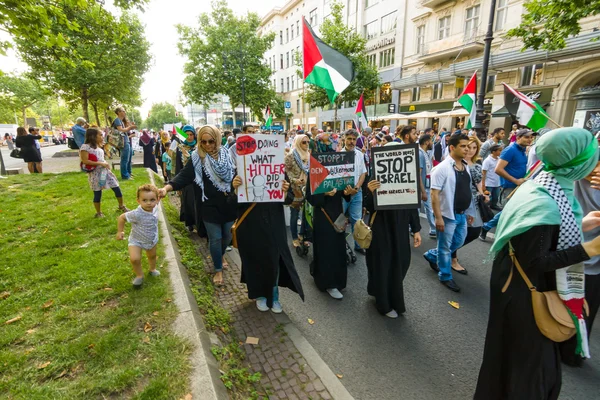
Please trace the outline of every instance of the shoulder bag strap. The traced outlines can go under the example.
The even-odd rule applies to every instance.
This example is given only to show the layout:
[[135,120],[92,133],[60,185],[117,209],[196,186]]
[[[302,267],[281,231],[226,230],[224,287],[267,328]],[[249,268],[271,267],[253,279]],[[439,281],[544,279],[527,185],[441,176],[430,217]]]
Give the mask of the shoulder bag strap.
[[253,204],[249,207],[247,209],[242,215],[235,223],[236,227],[240,228],[239,227],[246,217],[250,212],[256,205],[258,203],[251,203]]
[[328,214],[324,209],[322,206],[321,209],[324,214],[331,225],[334,229],[335,230],[337,231],[337,229],[334,223],[331,219]]
[[[536,288],[529,279],[523,270],[515,255],[514,249],[509,241],[509,254],[513,263],[513,266],[516,267],[519,273],[524,281],[527,285],[530,291],[536,291]],[[511,282],[513,274],[513,269],[511,266],[511,270],[508,278],[505,284],[502,289],[502,294],[506,291]]]
[[374,221],[375,217],[377,213],[377,211],[375,211],[371,217],[369,225],[371,227]]

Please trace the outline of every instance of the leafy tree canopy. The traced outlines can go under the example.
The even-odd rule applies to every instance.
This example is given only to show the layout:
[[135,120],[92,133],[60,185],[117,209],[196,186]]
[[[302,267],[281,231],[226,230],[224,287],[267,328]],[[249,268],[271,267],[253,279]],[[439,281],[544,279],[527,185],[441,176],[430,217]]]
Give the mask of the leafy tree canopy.
[[579,21],[584,18],[600,14],[600,0],[531,0],[523,4],[527,12],[522,17],[521,24],[516,28],[509,30],[508,35],[514,37],[519,37],[523,40],[524,48],[553,51],[563,49],[566,45],[565,39],[580,33],[581,29]]
[[179,123],[185,123],[185,119],[180,115],[176,115],[176,108],[172,104],[166,103],[154,103],[150,109],[148,118],[144,122],[144,127],[157,131],[162,130],[164,124]]
[[[355,71],[355,78],[348,87],[335,100],[338,105],[344,102],[357,100],[364,91],[366,97],[372,97],[374,92],[380,84],[379,74],[376,67],[368,63],[366,55],[366,39],[344,23],[343,12],[344,6],[338,1],[331,4],[331,15],[324,20],[320,28],[321,40],[350,59],[354,65]],[[326,107],[330,102],[325,89],[312,85],[307,85],[304,97],[305,101],[314,107]],[[301,55],[297,55],[298,64],[302,66]],[[298,73],[302,78],[302,71],[298,69]]]
[[10,74],[0,74],[0,113],[3,117],[4,123],[15,123],[14,114],[18,113],[25,123],[26,114],[26,110],[38,102],[47,98],[48,94],[47,88],[41,86],[39,81],[27,78],[27,77]]
[[261,23],[258,14],[250,13],[243,17],[236,17],[224,0],[213,0],[212,5],[212,12],[201,14],[196,28],[178,25],[179,38],[178,49],[187,59],[184,69],[186,76],[182,90],[186,98],[191,102],[208,105],[216,94],[228,95],[233,107],[242,104],[242,79],[245,85],[245,103],[255,115],[262,115],[267,105],[274,109],[278,108],[276,101],[276,95],[270,84],[271,69],[263,62],[264,53],[273,45],[274,33],[259,38],[257,30]]

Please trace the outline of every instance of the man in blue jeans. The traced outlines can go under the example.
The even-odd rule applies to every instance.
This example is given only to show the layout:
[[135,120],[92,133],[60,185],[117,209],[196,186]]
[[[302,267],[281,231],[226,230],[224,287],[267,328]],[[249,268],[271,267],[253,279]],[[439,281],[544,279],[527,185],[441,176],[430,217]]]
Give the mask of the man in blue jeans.
[[474,210],[472,206],[471,181],[470,171],[464,158],[468,151],[468,136],[464,134],[454,134],[449,141],[449,156],[434,169],[431,174],[431,195],[437,234],[437,248],[431,249],[424,254],[424,258],[429,262],[431,268],[438,272],[439,281],[449,289],[455,292],[460,292],[460,287],[453,280],[451,264],[451,254],[463,245],[467,232],[467,224],[473,222],[473,216],[465,214]]
[[[351,197],[350,201],[343,200],[343,205],[344,213],[348,212],[348,214],[352,229],[354,232],[354,226],[356,222],[362,218],[362,213],[363,209],[362,204],[362,192],[361,188],[366,176],[365,156],[362,151],[356,148],[356,142],[359,135],[357,130],[353,129],[350,129],[345,132],[345,147],[344,151],[355,151],[354,172],[354,188],[348,188],[351,193]],[[355,250],[361,254],[366,254],[366,251],[360,247],[356,242],[355,245]]]
[[129,130],[137,129],[137,126],[133,124],[126,126],[123,121],[126,117],[126,113],[123,107],[118,107],[115,111],[117,117],[112,124],[112,128],[118,130],[124,137],[124,147],[120,150],[121,158],[120,166],[121,178],[124,180],[132,179],[131,168],[132,150],[130,142],[130,137],[136,134],[129,134]]
[[[501,199],[502,207],[506,203],[508,195],[520,185],[525,182],[524,178],[527,172],[527,161],[526,148],[531,145],[532,140],[535,133],[528,129],[519,129],[516,134],[516,142],[505,148],[500,155],[495,171],[500,177],[500,181],[502,186]],[[494,218],[483,225],[479,239],[485,242],[488,231],[497,226],[501,213],[500,211]]]
[[437,238],[435,220],[433,210],[431,203],[430,184],[430,175],[432,167],[432,160],[427,152],[433,148],[432,138],[430,134],[426,133],[419,138],[419,155],[420,173],[422,188],[425,192],[425,196],[422,196],[422,204],[430,227],[429,232],[429,238]]

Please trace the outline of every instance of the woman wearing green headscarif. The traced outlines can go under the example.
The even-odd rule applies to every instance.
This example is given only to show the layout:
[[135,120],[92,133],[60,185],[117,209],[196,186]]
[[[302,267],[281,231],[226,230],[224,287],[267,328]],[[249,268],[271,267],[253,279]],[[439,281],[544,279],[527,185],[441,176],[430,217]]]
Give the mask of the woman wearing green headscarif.
[[483,360],[474,399],[479,400],[521,399],[534,400],[552,400],[558,398],[561,386],[560,358],[557,344],[544,336],[538,329],[534,318],[530,290],[520,275],[515,271],[510,282],[506,287],[513,264],[509,254],[510,245],[524,272],[539,292],[556,290],[576,321],[578,346],[576,351],[583,357],[590,357],[582,312],[583,306],[584,280],[583,261],[600,254],[600,237],[582,244],[582,232],[600,226],[599,218],[592,214],[583,218],[581,207],[573,195],[574,182],[587,176],[598,163],[598,144],[589,131],[577,128],[562,128],[551,131],[538,140],[536,147],[537,155],[546,167],[536,178],[523,184],[505,207],[497,229],[496,238],[491,250],[494,259],[491,277],[490,311]]

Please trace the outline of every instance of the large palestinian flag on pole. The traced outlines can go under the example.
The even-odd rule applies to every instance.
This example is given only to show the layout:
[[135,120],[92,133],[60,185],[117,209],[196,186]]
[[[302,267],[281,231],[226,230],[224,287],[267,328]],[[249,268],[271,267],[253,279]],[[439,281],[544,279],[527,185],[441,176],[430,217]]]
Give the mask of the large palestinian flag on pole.
[[458,99],[458,101],[469,113],[469,117],[466,123],[466,129],[471,129],[475,126],[476,118],[476,104],[477,82],[477,70],[475,72],[464,89],[461,95]]
[[505,102],[505,106],[509,113],[515,116],[521,125],[527,126],[534,131],[536,131],[544,127],[550,118],[538,103],[512,88],[503,82]]
[[333,103],[338,95],[344,91],[350,84],[354,77],[354,67],[352,63],[348,58],[324,43],[321,39],[316,36],[308,23],[303,17],[303,64],[304,72],[303,76],[305,82],[322,88],[326,90],[330,102]]
[[[368,126],[368,120],[366,112],[366,107],[365,107],[363,98],[364,94],[361,94],[360,98],[357,104],[355,112],[356,118],[356,119],[360,124],[360,128],[364,129],[364,128]],[[357,125],[357,129],[359,128]]]

